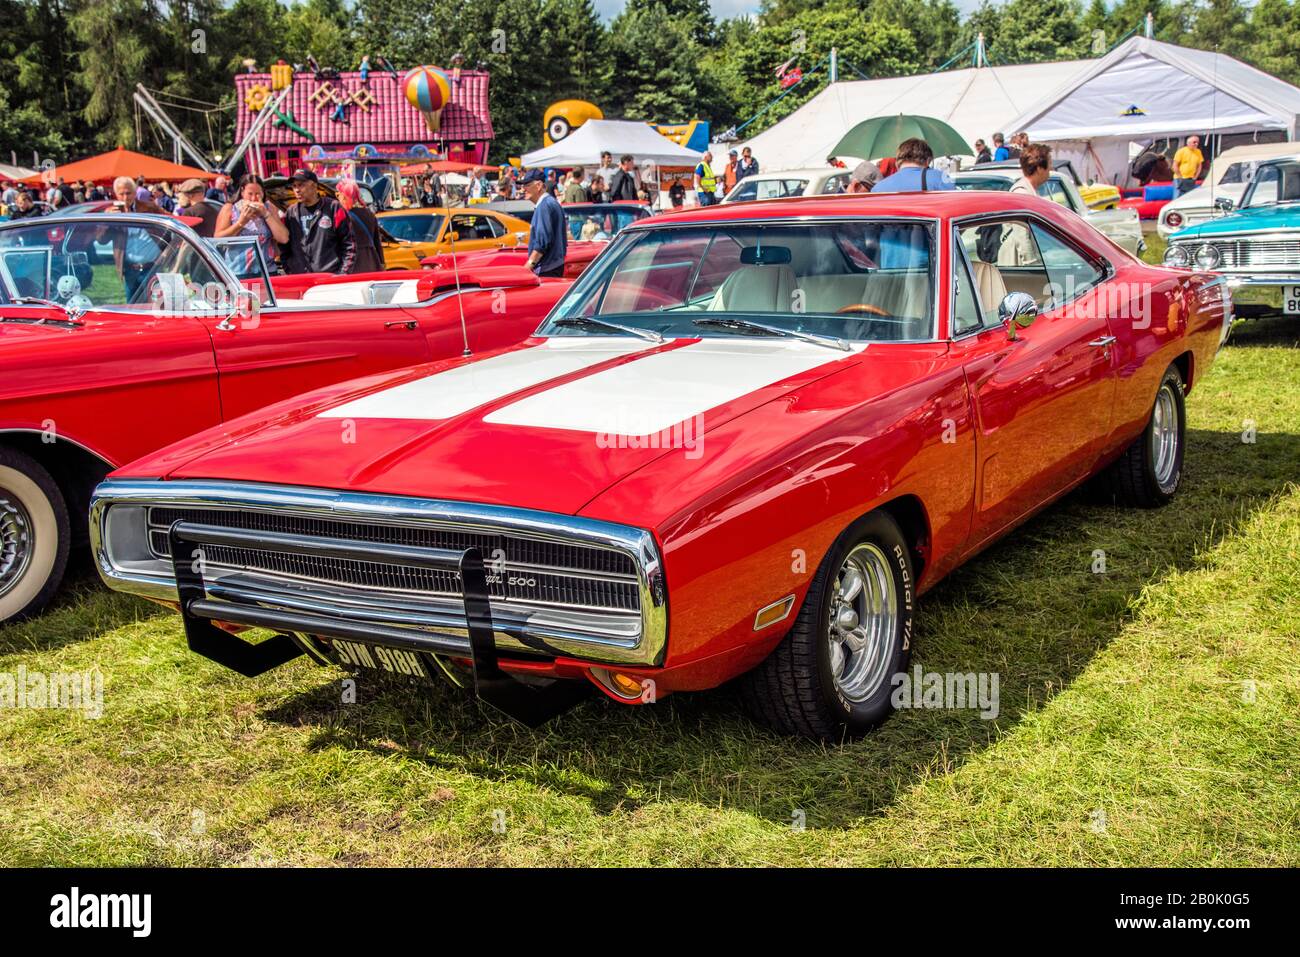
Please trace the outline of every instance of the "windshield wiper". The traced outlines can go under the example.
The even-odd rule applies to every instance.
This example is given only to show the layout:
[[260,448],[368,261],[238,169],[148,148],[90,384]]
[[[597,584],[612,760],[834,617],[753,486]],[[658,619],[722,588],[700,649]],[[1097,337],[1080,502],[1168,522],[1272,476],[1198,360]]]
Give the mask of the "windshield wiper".
[[746,319],[713,317],[700,317],[691,321],[698,326],[710,326],[741,331],[759,331],[771,335],[791,337],[841,351],[851,351],[851,346],[846,340],[835,337],[787,329]]
[[62,310],[65,314],[66,318],[62,320],[49,320],[45,318],[32,320],[13,317],[4,317],[4,321],[27,322],[31,324],[43,324],[49,321],[62,322],[75,326],[83,326],[82,316],[85,310],[78,310],[61,303],[38,297],[26,296],[19,296],[11,300],[16,304],[24,304],[41,305]]
[[564,317],[554,320],[554,324],[561,326],[598,326],[627,333],[652,342],[661,343],[666,341],[662,335],[654,331],[616,323],[601,319],[589,317]]

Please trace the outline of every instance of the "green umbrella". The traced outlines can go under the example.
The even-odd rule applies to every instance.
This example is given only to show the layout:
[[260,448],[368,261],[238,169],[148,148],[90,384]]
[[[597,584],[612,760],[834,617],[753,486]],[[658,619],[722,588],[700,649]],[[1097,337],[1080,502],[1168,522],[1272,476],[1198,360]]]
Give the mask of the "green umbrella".
[[860,122],[844,135],[831,151],[831,155],[844,155],[872,159],[895,156],[900,143],[910,138],[919,138],[926,141],[936,156],[973,155],[972,149],[950,125],[943,121],[931,117],[900,114],[876,117]]

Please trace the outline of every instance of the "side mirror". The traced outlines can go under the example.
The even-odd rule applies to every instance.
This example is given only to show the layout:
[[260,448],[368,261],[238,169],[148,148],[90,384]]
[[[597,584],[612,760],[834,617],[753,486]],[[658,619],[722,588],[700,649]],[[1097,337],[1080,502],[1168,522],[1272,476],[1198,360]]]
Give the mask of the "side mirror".
[[1231,198],[1225,197],[1217,197],[1214,202],[1214,206],[1219,210],[1226,212],[1230,211],[1234,208],[1234,204]]
[[446,237],[447,241],[454,243],[460,241],[462,235],[457,231],[451,230],[447,232]]
[[1011,292],[1006,295],[999,306],[999,317],[1006,327],[1008,339],[1013,341],[1017,339],[1016,328],[1026,328],[1030,326],[1038,315],[1038,305],[1032,296],[1023,292]]

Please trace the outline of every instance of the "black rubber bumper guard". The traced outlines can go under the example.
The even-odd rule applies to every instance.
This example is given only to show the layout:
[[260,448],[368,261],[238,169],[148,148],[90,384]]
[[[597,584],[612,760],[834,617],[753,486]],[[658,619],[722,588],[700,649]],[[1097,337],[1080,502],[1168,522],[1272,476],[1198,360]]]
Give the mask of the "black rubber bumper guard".
[[[587,681],[559,679],[544,685],[524,684],[499,667],[484,565],[478,548],[460,550],[386,544],[276,532],[235,529],[179,520],[170,526],[169,538],[181,612],[189,649],[247,677],[257,676],[305,653],[307,649],[291,633],[338,638],[471,659],[475,693],[484,701],[526,726],[535,727],[566,711],[591,694]],[[225,546],[314,557],[381,563],[459,572],[469,638],[208,598],[204,580],[203,546]],[[276,630],[272,638],[253,644],[212,624],[216,620]]]

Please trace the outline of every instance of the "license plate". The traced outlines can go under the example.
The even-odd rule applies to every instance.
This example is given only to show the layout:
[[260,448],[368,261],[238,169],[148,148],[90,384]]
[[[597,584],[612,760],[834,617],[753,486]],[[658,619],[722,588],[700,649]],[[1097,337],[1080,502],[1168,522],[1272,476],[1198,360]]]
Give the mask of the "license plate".
[[334,639],[331,643],[337,662],[344,667],[351,669],[381,672],[412,677],[431,682],[435,681],[435,676],[424,653],[411,650],[340,639]]
[[1283,313],[1287,315],[1300,315],[1300,285],[1290,285],[1282,287]]

